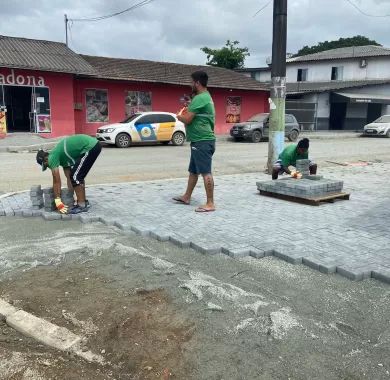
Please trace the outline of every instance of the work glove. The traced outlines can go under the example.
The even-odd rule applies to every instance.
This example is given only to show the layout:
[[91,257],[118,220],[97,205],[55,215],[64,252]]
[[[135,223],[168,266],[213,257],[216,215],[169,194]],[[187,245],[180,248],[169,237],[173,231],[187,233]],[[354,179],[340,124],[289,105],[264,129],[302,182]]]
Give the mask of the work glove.
[[291,177],[296,179],[300,179],[302,178],[302,174],[298,171],[295,171],[291,172]]
[[68,212],[68,206],[67,206],[62,202],[61,198],[55,198],[55,204],[58,211],[62,214],[67,214]]

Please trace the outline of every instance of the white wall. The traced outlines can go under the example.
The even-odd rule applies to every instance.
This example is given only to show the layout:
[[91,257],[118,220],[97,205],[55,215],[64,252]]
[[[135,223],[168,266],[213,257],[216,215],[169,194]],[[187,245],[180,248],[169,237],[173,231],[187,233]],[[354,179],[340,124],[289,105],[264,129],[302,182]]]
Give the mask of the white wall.
[[[301,63],[291,63],[287,65],[287,82],[297,82],[297,75],[298,69],[308,69],[308,81],[316,82],[327,81],[331,81],[331,77],[332,67],[343,66],[343,76],[342,80],[347,81],[355,80],[378,79],[390,78],[390,57],[374,57],[366,59],[367,65],[364,69],[360,67],[360,58],[345,60],[324,61]],[[271,71],[256,72],[256,79],[261,82],[267,82],[271,80]]]

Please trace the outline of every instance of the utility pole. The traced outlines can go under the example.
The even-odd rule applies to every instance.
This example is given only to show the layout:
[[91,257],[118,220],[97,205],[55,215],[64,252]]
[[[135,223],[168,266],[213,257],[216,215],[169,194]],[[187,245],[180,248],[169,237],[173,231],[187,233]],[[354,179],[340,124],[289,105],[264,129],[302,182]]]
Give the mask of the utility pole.
[[64,15],[65,27],[65,36],[66,46],[68,46],[68,21],[69,21],[67,17],[67,14]]
[[269,131],[268,168],[268,173],[271,174],[274,162],[277,160],[278,156],[284,147],[285,131],[285,111],[286,89],[286,55],[287,33],[287,0],[274,0],[273,21],[273,39],[272,52],[271,75],[271,82],[270,114]]

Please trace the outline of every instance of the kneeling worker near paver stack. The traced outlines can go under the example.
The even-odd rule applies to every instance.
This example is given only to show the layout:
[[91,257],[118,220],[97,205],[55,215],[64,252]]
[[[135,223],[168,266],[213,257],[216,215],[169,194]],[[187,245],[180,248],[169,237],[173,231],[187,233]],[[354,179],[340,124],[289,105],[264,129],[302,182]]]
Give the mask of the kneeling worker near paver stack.
[[[50,167],[53,178],[53,188],[56,207],[59,212],[63,214],[77,214],[88,211],[89,207],[89,203],[86,199],[85,190],[85,178],[95,162],[101,151],[101,145],[95,138],[85,135],[75,135],[65,138],[60,141],[50,153],[42,150],[38,152],[36,157],[37,163],[41,166],[43,171]],[[61,180],[59,166],[63,167],[64,173],[66,177],[69,190],[75,191],[77,199],[77,203],[72,209],[68,210],[68,207],[61,201]]]
[[[278,175],[286,173],[295,176],[299,176],[299,173],[296,171],[291,171],[290,166],[297,167],[297,160],[307,160],[309,157],[309,139],[305,138],[298,142],[298,144],[292,144],[286,147],[280,154],[278,159],[275,163],[273,167],[272,178],[274,180],[278,179]],[[311,161],[309,166],[310,170],[310,174],[314,175],[317,174],[317,165]]]

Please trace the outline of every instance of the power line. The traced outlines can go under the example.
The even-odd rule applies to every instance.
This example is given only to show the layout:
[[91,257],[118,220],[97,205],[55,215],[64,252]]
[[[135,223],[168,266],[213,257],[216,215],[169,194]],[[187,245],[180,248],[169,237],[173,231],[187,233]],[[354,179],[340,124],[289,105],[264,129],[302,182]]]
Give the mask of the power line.
[[149,4],[156,0],[144,0],[135,4],[130,7],[118,12],[113,13],[108,15],[101,16],[89,18],[85,18],[69,19],[70,21],[77,22],[92,22],[104,20],[113,17],[120,15],[133,10]]
[[272,2],[272,0],[269,1],[254,14],[253,17],[255,17],[261,12],[269,6]]
[[347,2],[362,14],[365,16],[369,17],[382,18],[386,17],[390,17],[390,14],[380,15],[373,15],[366,12],[361,9],[358,5],[354,3],[350,0],[346,0]]

